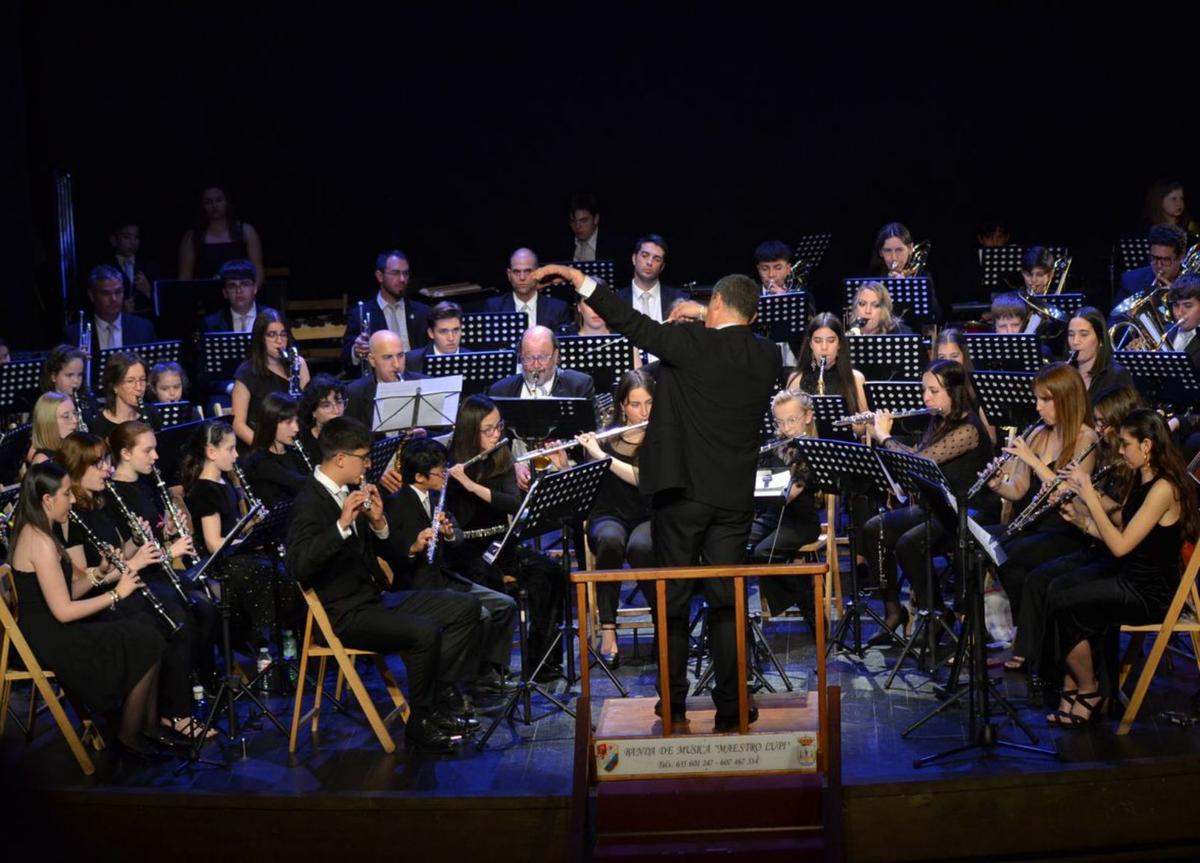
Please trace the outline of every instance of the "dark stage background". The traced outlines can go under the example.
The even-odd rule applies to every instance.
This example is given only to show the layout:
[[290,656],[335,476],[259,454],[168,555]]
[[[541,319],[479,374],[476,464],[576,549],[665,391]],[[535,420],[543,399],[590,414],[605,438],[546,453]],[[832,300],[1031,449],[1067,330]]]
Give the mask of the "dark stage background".
[[933,243],[932,267],[944,302],[968,298],[958,275],[979,218],[999,212],[1012,222],[1015,242],[1067,243],[1076,254],[1074,270],[1098,299],[1107,298],[1111,241],[1138,226],[1144,190],[1159,175],[1180,176],[1199,205],[1193,101],[1192,13],[1159,5],[1155,17],[1089,7],[1044,9],[964,4],[941,16],[905,14],[899,6],[866,8],[834,16],[757,11],[719,16],[599,5],[538,16],[464,6],[447,12],[203,5],[66,8],[25,2],[4,14],[6,187],[10,190],[2,230],[16,313],[0,330],[21,347],[45,345],[62,324],[53,269],[52,173],[63,168],[74,174],[81,274],[105,252],[108,224],[120,213],[141,220],[144,251],[170,273],[200,187],[218,181],[262,236],[268,265],[288,265],[293,296],[368,294],[375,251],[397,245],[409,251],[418,284],[467,279],[499,286],[509,250],[529,244],[547,260],[570,248],[564,203],[574,189],[591,189],[601,195],[604,225],[623,235],[661,231],[671,244],[666,280],[710,282],[728,271],[752,271],[751,250],[761,239],[832,230],[836,240],[822,282],[863,271],[873,234],[884,221],[899,220]]

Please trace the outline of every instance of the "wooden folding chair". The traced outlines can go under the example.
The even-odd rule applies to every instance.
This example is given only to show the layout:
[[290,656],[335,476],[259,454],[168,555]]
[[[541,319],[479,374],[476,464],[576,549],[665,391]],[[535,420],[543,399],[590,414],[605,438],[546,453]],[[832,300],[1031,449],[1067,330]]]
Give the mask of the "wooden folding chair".
[[[308,608],[300,659],[292,722],[289,740],[289,753],[295,753],[300,725],[311,719],[311,731],[315,735],[318,729],[322,695],[322,687],[329,657],[333,657],[339,670],[337,697],[340,697],[343,680],[348,683],[383,749],[389,753],[395,751],[395,744],[387,728],[388,724],[398,716],[407,723],[411,710],[394,677],[386,665],[384,656],[376,652],[345,647],[335,634],[326,612],[314,591],[302,590]],[[355,667],[355,658],[361,656],[372,657],[395,707],[386,717],[381,717]],[[314,702],[312,708],[302,715],[302,704],[309,658],[318,659],[314,690]],[[316,636],[319,631],[323,644],[318,643]]]
[[[637,656],[639,645],[638,635],[640,630],[654,628],[649,606],[618,608],[616,626],[618,633],[623,629],[632,630],[634,635],[634,655]],[[595,587],[595,583],[587,583],[587,600],[589,604],[590,631],[593,635],[593,647],[599,649],[601,627]],[[590,546],[586,521],[583,528],[584,544],[583,571],[595,571],[595,558]],[[630,580],[636,580],[636,570],[630,570]]]
[[[799,548],[796,554],[797,560],[803,562],[821,562],[822,553],[829,568],[828,574],[824,582],[825,589],[822,601],[826,618],[831,624],[835,619],[834,614],[835,608],[839,614],[842,607],[842,594],[839,559],[839,546],[848,546],[848,537],[837,537],[837,516],[838,496],[826,493],[826,522],[823,533],[814,541]],[[768,619],[772,616],[769,609],[763,604],[764,617]]]
[[[0,621],[3,631],[0,647],[0,735],[4,730],[9,710],[13,683],[25,681],[32,682],[26,734],[31,737],[37,709],[37,699],[39,694],[63,734],[84,775],[93,775],[95,767],[83,742],[90,740],[96,750],[103,749],[103,743],[93,723],[83,719],[84,731],[82,736],[77,733],[63,707],[61,693],[56,692],[50,681],[55,675],[41,666],[19,628],[16,619],[17,595],[10,568],[3,564],[0,571]],[[23,669],[14,667],[12,650],[20,659]]]
[[[1156,635],[1154,643],[1140,673],[1118,727],[1117,735],[1128,734],[1162,658],[1173,636],[1186,633],[1191,639],[1193,653],[1200,669],[1200,595],[1197,591],[1197,574],[1200,569],[1200,551],[1195,551],[1192,555],[1163,621],[1155,624],[1121,626],[1121,632],[1130,634],[1129,643],[1120,663],[1119,685],[1122,690],[1141,651],[1146,635]],[[1189,603],[1191,614],[1185,618],[1183,614]]]

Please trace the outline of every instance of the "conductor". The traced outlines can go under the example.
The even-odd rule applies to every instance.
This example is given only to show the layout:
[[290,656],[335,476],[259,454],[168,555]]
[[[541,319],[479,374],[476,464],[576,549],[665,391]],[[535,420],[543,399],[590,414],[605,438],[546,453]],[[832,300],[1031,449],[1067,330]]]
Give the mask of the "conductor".
[[[782,372],[778,347],[754,334],[750,324],[756,313],[759,284],[745,275],[729,275],[716,282],[702,327],[686,324],[661,324],[631,308],[606,287],[574,268],[550,264],[535,271],[538,281],[565,278],[612,329],[661,359],[654,410],[641,448],[640,491],[652,497],[652,536],[658,566],[725,565],[741,563],[754,514],[753,483],[730,483],[730,477],[751,477],[755,471],[762,418]],[[702,583],[709,607],[709,626],[715,675],[716,732],[737,728],[737,669],[733,587],[731,579],[704,579]],[[688,612],[696,582],[670,581],[667,590],[667,637],[672,723],[686,721]],[[757,719],[757,709],[751,705],[750,721]],[[656,593],[647,587],[642,590],[651,599]]]

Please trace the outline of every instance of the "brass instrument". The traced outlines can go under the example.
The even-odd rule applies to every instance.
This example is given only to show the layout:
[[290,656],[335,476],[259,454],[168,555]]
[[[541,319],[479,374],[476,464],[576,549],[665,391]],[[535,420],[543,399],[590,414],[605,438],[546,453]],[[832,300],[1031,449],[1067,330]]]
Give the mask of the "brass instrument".
[[[884,411],[868,411],[840,418],[831,424],[835,427],[843,427],[872,422],[877,414]],[[921,409],[904,410],[891,413],[892,419],[900,419],[930,415],[937,415],[937,413],[927,408],[919,408]]]
[[[975,482],[967,492],[967,498],[971,498],[984,488],[989,481],[994,477],[1001,468],[1016,456],[1010,453],[1003,453],[994,459],[980,471]],[[1043,423],[1038,420],[1022,431],[1019,437],[1026,441]]]
[[928,260],[931,249],[931,241],[925,240],[913,245],[907,264],[903,267],[897,268],[888,272],[888,277],[911,277],[923,274],[928,264]]
[[804,290],[807,284],[809,274],[811,270],[811,263],[801,258],[790,266],[788,274],[784,279],[783,286],[785,292],[792,292]]
[[1061,294],[1065,286],[1070,268],[1073,260],[1072,256],[1066,255],[1056,258],[1053,262],[1053,272],[1050,283],[1047,287],[1046,293]]
[[191,534],[184,519],[156,465],[152,465],[151,469],[166,513],[171,522],[178,537],[187,539],[191,539]]
[[1180,275],[1195,275],[1200,274],[1200,241],[1190,247],[1185,253],[1181,265]]
[[[1113,309],[1113,316],[1119,320],[1109,328],[1109,335],[1114,350],[1162,350],[1166,342],[1167,332],[1170,328],[1172,315],[1165,299],[1170,288],[1158,286],[1156,282],[1148,291],[1128,297]],[[1200,260],[1200,249],[1196,255]]]
[[820,359],[816,389],[816,393],[818,396],[822,396],[826,395],[824,376],[827,364],[827,357],[823,356]]
[[[573,439],[552,446],[528,452],[516,458],[517,463],[545,457],[558,452],[578,446],[578,442]],[[648,420],[638,423],[610,429],[596,433],[597,441],[620,435],[627,432],[644,428],[648,426]]]
[[[108,543],[103,542],[87,525],[77,513],[73,510],[68,513],[70,521],[81,529],[89,543],[123,576],[127,570],[129,566],[118,549]],[[160,599],[143,583],[138,588],[149,604],[160,617],[173,635],[182,629],[182,625],[178,623],[169,615]]]
[[1027,322],[1024,333],[1036,333],[1041,324],[1052,321],[1065,327],[1069,322],[1068,315],[1061,309],[1052,305],[1040,305],[1032,301],[1029,295],[1023,292],[1018,295],[1034,314],[1040,316],[1041,320],[1036,321],[1032,318]]
[[113,484],[111,479],[105,479],[105,486],[116,503],[130,530],[133,542],[139,546],[149,543],[158,550],[162,558],[160,566],[169,581],[185,604],[190,604],[191,600],[183,588],[182,583],[171,565],[171,556],[169,550],[157,541],[152,533],[143,529],[141,519],[130,509]]
[[1044,484],[1025,509],[1013,519],[1006,528],[1002,540],[1010,539],[1026,527],[1035,522],[1050,506],[1047,501],[1065,480],[1064,473],[1078,467],[1099,444],[1099,438],[1087,446],[1084,451],[1072,459],[1053,481]]
[[[371,324],[369,312],[361,299],[358,303],[358,308],[360,319],[360,334],[367,334],[369,337]],[[364,377],[372,373],[368,356],[363,356],[359,362],[360,376]]]

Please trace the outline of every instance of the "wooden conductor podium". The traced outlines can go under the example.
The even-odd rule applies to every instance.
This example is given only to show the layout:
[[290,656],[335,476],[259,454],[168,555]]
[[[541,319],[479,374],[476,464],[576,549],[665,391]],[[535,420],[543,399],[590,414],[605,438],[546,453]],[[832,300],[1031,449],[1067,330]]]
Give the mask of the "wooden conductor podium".
[[[740,727],[735,732],[715,733],[713,704],[707,696],[688,699],[686,724],[664,723],[654,712],[655,697],[610,698],[603,702],[595,729],[591,724],[590,676],[586,654],[581,657],[581,696],[577,714],[573,830],[575,859],[629,861],[681,854],[691,859],[814,860],[838,859],[837,825],[840,821],[839,692],[826,686],[824,615],[815,619],[817,684],[809,693],[781,692],[755,696],[759,717],[752,726],[748,722],[746,581],[747,577],[812,576],[816,609],[824,608],[826,563],[596,571],[571,573],[577,594],[581,646],[589,639],[588,584],[636,579],[655,583],[656,632],[666,632],[666,582],[681,579],[732,578],[734,585]],[[666,639],[656,638],[662,716],[672,714],[666,674]]]

